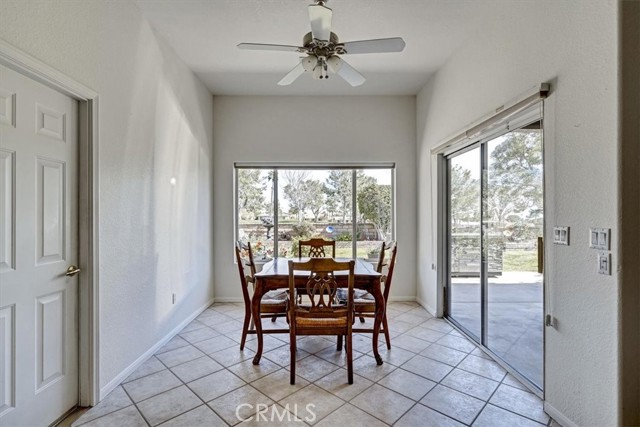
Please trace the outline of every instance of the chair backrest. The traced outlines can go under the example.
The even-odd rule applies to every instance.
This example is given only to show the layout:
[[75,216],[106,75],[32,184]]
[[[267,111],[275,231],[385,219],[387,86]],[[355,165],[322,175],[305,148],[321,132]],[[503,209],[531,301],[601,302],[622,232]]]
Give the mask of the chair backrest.
[[397,253],[397,243],[393,240],[392,242],[384,243],[382,247],[380,257],[377,268],[377,272],[381,273],[381,281],[384,285],[384,297],[387,302],[391,286]]
[[381,273],[383,268],[386,264],[387,259],[388,260],[389,256],[387,256],[387,251],[390,255],[389,246],[392,242],[388,243],[383,241],[380,249],[378,261],[376,267],[376,272]]
[[[346,316],[353,311],[353,294],[355,261],[338,262],[330,258],[312,258],[305,262],[299,262],[289,261],[289,287],[290,295],[294,295],[296,285],[294,271],[303,271],[308,272],[304,290],[311,304],[304,306],[302,311],[311,317],[325,317]],[[345,284],[338,284],[335,273],[341,271],[348,271],[347,282],[347,304],[337,303],[335,298],[338,287]],[[300,315],[299,304],[294,297],[290,306],[291,315],[295,316],[294,310]]]
[[335,240],[326,240],[322,238],[312,238],[308,240],[300,240],[298,249],[299,255],[299,259],[303,257],[303,246],[308,246],[309,248],[308,252],[304,255],[313,258],[323,258],[327,256],[325,251],[325,247],[330,246],[332,249],[332,253],[331,258],[335,258]]
[[243,298],[246,304],[250,304],[250,298],[248,288],[248,283],[254,283],[256,270],[250,243],[244,243],[241,241],[237,241],[235,247],[236,259],[238,266],[241,283]]

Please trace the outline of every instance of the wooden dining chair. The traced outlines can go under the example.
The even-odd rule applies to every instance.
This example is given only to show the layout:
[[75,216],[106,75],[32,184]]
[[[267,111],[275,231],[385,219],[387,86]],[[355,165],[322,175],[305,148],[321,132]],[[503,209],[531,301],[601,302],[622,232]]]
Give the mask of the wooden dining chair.
[[[381,274],[381,285],[383,288],[383,293],[385,304],[385,310],[382,322],[382,326],[383,330],[379,331],[384,333],[387,348],[391,350],[390,338],[387,318],[386,313],[386,305],[388,301],[393,275],[397,253],[397,246],[396,242],[383,243],[383,241],[376,270]],[[360,290],[356,290],[354,297],[354,309],[355,315],[359,317],[362,323],[364,323],[364,317],[371,318],[375,317],[375,299],[370,293]]]
[[[235,247],[236,259],[238,266],[245,309],[245,313],[240,346],[240,350],[244,349],[246,337],[252,328],[251,323],[251,298],[253,294],[253,288],[249,293],[249,283],[255,284],[255,279],[256,269],[251,247],[250,243],[245,243],[238,241]],[[286,290],[271,290],[262,296],[260,308],[261,318],[271,317],[273,322],[279,317],[287,317],[287,294]],[[260,319],[254,319],[254,321],[260,321]]]
[[[392,246],[396,243],[392,241],[388,242],[383,241],[378,255],[378,260],[375,268],[377,272],[382,274],[383,270],[388,272],[389,262],[391,256],[392,250]],[[362,298],[364,296],[368,294],[368,292],[360,290],[354,290],[354,299]],[[361,323],[365,323],[364,316],[360,316]]]
[[[335,258],[336,254],[336,244],[335,240],[326,240],[322,238],[312,238],[308,240],[300,240],[298,248],[299,258],[302,258],[304,252],[304,256],[307,256],[311,258],[323,258],[327,256],[326,254],[325,247],[331,247],[331,258]],[[310,248],[303,252],[303,246]]]
[[[295,384],[296,340],[298,335],[330,335],[345,336],[346,343],[348,383],[353,384],[352,330],[353,318],[354,260],[339,262],[331,258],[312,258],[308,261],[304,262],[289,261],[289,294],[294,295],[296,284],[293,270],[309,272],[304,289],[310,303],[303,305],[296,298],[289,298],[290,342],[290,384]],[[338,303],[335,297],[338,287],[335,272],[348,272],[347,281],[347,299],[345,303]]]

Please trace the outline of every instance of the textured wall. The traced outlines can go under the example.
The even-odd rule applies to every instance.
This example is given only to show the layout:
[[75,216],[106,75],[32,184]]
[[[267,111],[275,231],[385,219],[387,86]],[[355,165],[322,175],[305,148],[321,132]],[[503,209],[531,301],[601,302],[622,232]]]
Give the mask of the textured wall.
[[[530,88],[542,82],[552,82],[553,93],[545,103],[545,142],[547,237],[553,225],[571,225],[571,247],[547,245],[547,306],[558,321],[557,329],[546,328],[545,382],[547,403],[579,426],[607,426],[616,424],[618,399],[618,265],[618,205],[616,169],[618,165],[617,62],[617,1],[526,1],[503,3],[491,21],[459,50],[425,87],[417,97],[419,184],[418,216],[419,220],[418,253],[418,296],[436,309],[440,293],[430,264],[434,262],[435,212],[432,197],[435,174],[430,149],[465,126]],[[596,275],[596,251],[588,247],[588,227],[609,227],[612,232],[612,276]]]
[[416,185],[415,140],[415,97],[400,96],[338,97],[241,97],[215,96],[214,101],[214,230],[215,237],[214,282],[216,299],[241,299],[237,268],[233,263],[233,188],[233,162],[263,161],[336,162],[353,162],[396,161],[396,198],[398,259],[391,296],[413,298],[415,294],[415,246],[416,209],[415,198]]
[[[141,355],[197,309],[211,299],[211,235],[212,97],[208,91],[154,33],[135,5],[128,1],[51,1],[1,0],[0,38],[30,54],[98,92],[100,96],[99,148],[100,164],[100,243],[100,388],[104,387]],[[172,305],[171,296],[175,291],[177,303]]]

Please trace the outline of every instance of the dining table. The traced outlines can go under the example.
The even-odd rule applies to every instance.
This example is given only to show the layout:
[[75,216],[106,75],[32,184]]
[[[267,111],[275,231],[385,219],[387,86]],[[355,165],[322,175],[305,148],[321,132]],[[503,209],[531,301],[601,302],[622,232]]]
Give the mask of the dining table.
[[[255,287],[251,305],[252,317],[255,321],[255,331],[257,339],[257,348],[253,361],[254,365],[259,365],[263,350],[263,334],[270,331],[263,331],[260,313],[260,303],[263,295],[269,291],[289,288],[289,261],[302,262],[309,260],[309,258],[288,258],[278,257],[266,263],[260,272],[255,274]],[[356,259],[354,269],[354,289],[362,289],[372,294],[375,300],[375,314],[372,335],[372,349],[377,364],[382,366],[383,362],[378,350],[378,338],[385,307],[385,303],[381,288],[381,274],[377,272],[369,262],[361,259]],[[305,292],[309,272],[294,272],[296,292]],[[335,277],[339,286],[347,288],[348,272],[336,272]],[[336,261],[349,261],[350,259],[336,258]]]

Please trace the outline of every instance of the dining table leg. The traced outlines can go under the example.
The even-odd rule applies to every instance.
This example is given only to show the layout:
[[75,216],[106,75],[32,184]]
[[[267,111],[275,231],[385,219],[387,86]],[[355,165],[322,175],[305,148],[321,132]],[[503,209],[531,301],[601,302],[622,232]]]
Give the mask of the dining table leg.
[[254,319],[256,336],[258,345],[257,346],[256,353],[253,360],[253,364],[258,365],[260,361],[263,348],[262,319],[260,313],[260,306],[263,293],[262,288],[262,280],[256,280],[256,284],[253,297],[252,298],[252,318]]
[[373,290],[373,294],[375,301],[375,316],[374,321],[372,338],[373,352],[377,365],[382,365],[383,363],[382,359],[379,353],[378,345],[378,341],[380,329],[385,309],[385,304],[384,297],[382,293],[381,288],[378,283]]

